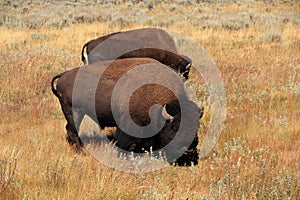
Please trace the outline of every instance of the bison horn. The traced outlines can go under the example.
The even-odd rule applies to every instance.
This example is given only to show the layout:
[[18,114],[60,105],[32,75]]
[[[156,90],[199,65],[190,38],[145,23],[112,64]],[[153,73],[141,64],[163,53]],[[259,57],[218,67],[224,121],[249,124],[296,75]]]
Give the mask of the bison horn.
[[171,123],[173,121],[174,117],[167,113],[166,106],[167,105],[164,105],[162,111],[162,115],[165,119]]
[[200,120],[203,116],[204,112],[204,106],[201,106],[199,113],[200,117]]
[[187,66],[185,67],[187,71],[191,66],[191,63],[187,64],[189,65],[185,65]]

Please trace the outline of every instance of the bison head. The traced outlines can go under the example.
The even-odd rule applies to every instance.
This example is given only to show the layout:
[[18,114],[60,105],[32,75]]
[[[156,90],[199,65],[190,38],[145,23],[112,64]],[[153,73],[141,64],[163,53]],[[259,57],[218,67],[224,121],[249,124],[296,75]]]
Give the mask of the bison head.
[[202,116],[203,112],[194,102],[187,100],[185,103],[180,105],[178,101],[166,104],[158,109],[158,117],[164,125],[162,129],[156,134],[148,138],[139,138],[130,135],[118,128],[114,137],[116,144],[121,150],[138,153],[143,153],[152,150],[153,154],[157,156],[162,153],[165,154],[166,160],[170,163],[181,166],[190,166],[192,163],[196,165],[198,162],[198,154],[197,150],[198,140],[197,132],[199,124],[199,120]]

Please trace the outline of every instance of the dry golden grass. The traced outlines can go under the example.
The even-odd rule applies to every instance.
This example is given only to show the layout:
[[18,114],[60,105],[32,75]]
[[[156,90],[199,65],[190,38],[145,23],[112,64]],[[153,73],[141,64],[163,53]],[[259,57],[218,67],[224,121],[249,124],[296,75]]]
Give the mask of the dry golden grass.
[[[73,25],[59,30],[52,28],[44,28],[35,30],[25,29],[16,30],[0,27],[0,147],[0,199],[209,199],[296,199],[300,199],[300,124],[300,44],[299,25],[291,23],[270,27],[261,25],[236,30],[214,29],[199,30],[190,26],[178,27],[174,25],[169,28],[187,35],[204,47],[215,61],[224,81],[227,95],[227,117],[221,137],[212,153],[205,159],[199,161],[199,165],[187,168],[169,166],[161,170],[144,174],[133,174],[117,171],[97,162],[92,156],[76,155],[65,141],[65,120],[62,114],[58,100],[50,91],[50,79],[59,72],[81,65],[80,56],[82,45],[92,38],[122,29],[118,26],[110,27],[104,23],[95,22],[91,24],[83,24]],[[209,117],[205,116],[202,120],[202,126],[199,135],[201,139],[208,127]],[[195,84],[204,84],[202,78],[192,70],[191,81]],[[238,6],[222,8],[230,10],[239,10]],[[280,6],[273,10],[282,10]],[[136,28],[133,25],[125,29]],[[300,9],[296,5],[293,9]],[[272,12],[263,10],[260,12]]]

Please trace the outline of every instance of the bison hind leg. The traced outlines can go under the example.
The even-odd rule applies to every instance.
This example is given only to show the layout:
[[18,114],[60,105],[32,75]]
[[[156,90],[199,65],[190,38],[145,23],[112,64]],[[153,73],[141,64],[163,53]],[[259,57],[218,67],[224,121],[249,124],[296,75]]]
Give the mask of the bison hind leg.
[[81,152],[81,150],[83,146],[83,144],[79,136],[78,135],[77,130],[72,130],[72,128],[70,128],[69,124],[66,125],[67,133],[66,139],[70,146],[74,147],[74,148],[77,152]]
[[73,110],[69,109],[68,111],[70,112],[64,112],[65,115],[67,120],[66,131],[67,129],[67,135],[66,139],[70,146],[74,147],[77,152],[82,152],[83,143],[82,142],[78,134],[78,129],[79,131],[80,124],[84,116],[84,114],[80,113],[80,111],[79,110],[74,108]]

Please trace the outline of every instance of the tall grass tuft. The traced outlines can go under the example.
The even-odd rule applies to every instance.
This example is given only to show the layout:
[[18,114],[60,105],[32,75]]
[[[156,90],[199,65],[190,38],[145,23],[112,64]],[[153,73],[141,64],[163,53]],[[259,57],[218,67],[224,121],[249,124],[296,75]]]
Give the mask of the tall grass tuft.
[[17,160],[15,152],[13,151],[9,157],[5,156],[1,156],[0,159],[0,197],[2,196],[5,198],[14,198],[17,192],[18,192],[17,179],[16,181],[17,165]]

